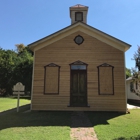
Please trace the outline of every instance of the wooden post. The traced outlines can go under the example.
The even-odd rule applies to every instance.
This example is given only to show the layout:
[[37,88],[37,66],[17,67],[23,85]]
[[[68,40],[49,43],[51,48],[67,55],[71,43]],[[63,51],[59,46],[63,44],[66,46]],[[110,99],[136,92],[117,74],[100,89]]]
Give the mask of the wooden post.
[[18,82],[13,88],[13,91],[15,91],[14,94],[16,94],[18,96],[17,101],[17,112],[19,112],[19,108],[20,98],[20,94],[24,94],[24,91],[25,87],[22,83]]
[[17,105],[17,112],[19,112],[19,104],[20,100],[19,102],[20,98],[20,92],[18,92],[18,96]]

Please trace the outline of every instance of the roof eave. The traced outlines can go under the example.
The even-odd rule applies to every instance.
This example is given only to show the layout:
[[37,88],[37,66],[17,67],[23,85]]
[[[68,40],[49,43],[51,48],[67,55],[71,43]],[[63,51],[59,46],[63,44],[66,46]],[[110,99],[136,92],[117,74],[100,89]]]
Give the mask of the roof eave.
[[128,50],[131,46],[131,45],[114,37],[99,30],[93,27],[82,22],[77,22],[60,30],[41,39],[34,42],[28,45],[31,50],[33,51],[36,46],[41,43],[46,41],[47,40],[51,39],[53,37],[61,34],[66,31],[71,29],[79,25],[86,27],[84,28],[90,28],[88,29],[93,30],[97,32],[98,34],[103,35],[105,35],[103,36],[109,39],[111,39],[115,42],[119,42],[120,45],[124,47],[124,52]]
[[53,37],[51,36],[56,35],[63,32],[64,31],[68,28],[74,26],[76,23],[77,25],[77,22],[75,23],[60,30],[58,30],[58,31],[53,33],[38,40],[34,42],[27,45],[31,50],[34,50],[34,47],[39,44],[43,42],[50,37]]

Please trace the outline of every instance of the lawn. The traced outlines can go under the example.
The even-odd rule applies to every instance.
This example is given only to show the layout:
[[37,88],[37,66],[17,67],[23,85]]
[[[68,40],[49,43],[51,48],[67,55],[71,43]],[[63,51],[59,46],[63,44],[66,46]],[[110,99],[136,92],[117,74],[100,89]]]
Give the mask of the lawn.
[[[10,109],[17,107],[17,99],[15,98],[2,98],[1,96],[0,101],[0,112]],[[20,106],[27,104],[30,104],[30,100],[26,99],[20,99]]]
[[[29,110],[29,106],[28,106],[19,109],[21,110],[17,113],[16,111],[1,113],[0,116],[0,140],[55,140],[70,140],[71,116],[72,112],[62,111],[35,111],[29,112],[31,111],[25,112]],[[130,110],[130,114],[123,114],[115,112],[85,112],[94,127],[96,133],[99,140],[140,140],[140,109]],[[16,107],[16,99],[0,98],[0,107],[1,111],[12,108],[12,107]],[[26,100],[22,99],[21,104],[26,104],[30,102],[30,100]]]
[[18,113],[14,112],[7,113],[0,115],[0,140],[70,140],[70,120],[71,112],[61,112],[41,111],[37,112],[39,111],[26,112],[24,112],[30,108],[23,108],[25,109],[20,109],[20,111]]
[[105,112],[88,112],[87,114],[94,127],[94,128],[99,140],[140,140],[140,109],[136,109],[134,110],[130,110],[130,114],[124,114]]

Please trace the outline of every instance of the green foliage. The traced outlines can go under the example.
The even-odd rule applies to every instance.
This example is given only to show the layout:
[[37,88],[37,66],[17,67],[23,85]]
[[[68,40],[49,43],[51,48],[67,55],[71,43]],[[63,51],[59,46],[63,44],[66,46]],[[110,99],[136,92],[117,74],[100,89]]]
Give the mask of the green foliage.
[[139,72],[140,70],[140,46],[138,46],[138,48],[133,57],[133,61],[134,59],[135,61],[136,68],[134,68],[136,69],[132,68],[133,77],[135,78],[138,78],[139,74],[136,70],[137,67]]
[[136,67],[131,69],[133,81],[135,81],[140,80],[140,73],[139,75],[140,67],[140,46],[138,46],[138,48],[134,55],[133,56],[133,60],[135,60],[135,65]]
[[25,47],[24,44],[17,44],[15,45],[17,48],[17,52],[22,52],[23,51]]
[[11,86],[13,86],[12,84],[14,83],[14,79],[15,80],[13,76],[15,68],[17,64],[17,55],[14,51],[8,50],[4,50],[0,48],[0,88],[2,92],[2,90],[6,92],[2,93],[2,94],[10,92],[12,92],[12,90]]
[[138,46],[138,48],[133,57],[133,60],[135,60],[135,68],[131,68],[133,69],[131,70],[133,75],[132,74],[133,84],[135,82],[137,86],[136,87],[136,89],[135,87],[132,91],[135,95],[140,96],[140,92],[139,88],[137,88],[138,85],[139,86],[140,81],[139,83],[140,79],[140,46]]
[[127,68],[126,69],[126,79],[129,77],[131,77],[131,70]]
[[14,85],[18,82],[24,83],[26,92],[29,91],[31,91],[32,72],[33,58],[33,54],[29,49],[28,47],[25,47],[18,52],[17,52],[10,50],[2,50],[4,49],[0,48],[0,95],[5,95],[12,94],[12,90],[13,86]]
[[17,67],[15,69],[14,77],[20,82],[25,85],[25,88],[26,92],[31,91],[32,74],[33,61],[33,57],[32,57],[33,55],[27,46],[23,51],[18,53],[19,62],[18,63]]
[[140,46],[138,46],[138,48],[133,57],[134,61],[135,59],[136,66],[140,72]]

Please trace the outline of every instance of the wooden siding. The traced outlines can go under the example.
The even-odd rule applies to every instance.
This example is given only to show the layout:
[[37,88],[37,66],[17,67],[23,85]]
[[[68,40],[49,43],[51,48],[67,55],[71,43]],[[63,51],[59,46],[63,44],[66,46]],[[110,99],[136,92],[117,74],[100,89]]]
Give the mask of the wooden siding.
[[82,12],[83,14],[83,22],[86,23],[87,23],[87,10],[83,11],[84,10],[80,11],[71,11],[71,22],[72,24],[78,21],[75,21],[75,12]]
[[113,74],[112,76],[113,71],[112,73],[112,67],[100,67],[99,70],[99,92],[100,90],[99,94],[106,94],[104,95],[109,94],[113,94],[113,76],[112,78]]
[[[76,32],[58,41],[41,49],[35,52],[34,77],[33,89],[32,104],[32,110],[74,110],[95,111],[126,111],[125,85],[124,59],[124,52],[123,52],[88,35],[82,32]],[[78,60],[79,60],[88,64],[87,71],[87,100],[89,107],[68,107],[70,102],[70,68],[69,64]],[[107,63],[114,66],[114,95],[99,95],[98,92],[98,68],[96,67],[104,63]],[[50,63],[54,63],[61,66],[60,72],[59,95],[43,95],[44,85],[44,66]],[[80,45],[74,44],[74,38],[78,35],[83,36],[84,42]]]
[[45,86],[44,84],[45,88],[44,86],[45,90],[46,95],[47,94],[52,94],[50,93],[54,94],[52,93],[57,94],[58,94],[58,92],[59,86],[58,88],[59,82],[58,84],[59,80],[58,82],[59,76],[58,78],[59,74],[59,68],[57,67],[46,67],[45,73],[46,71],[45,76]]

